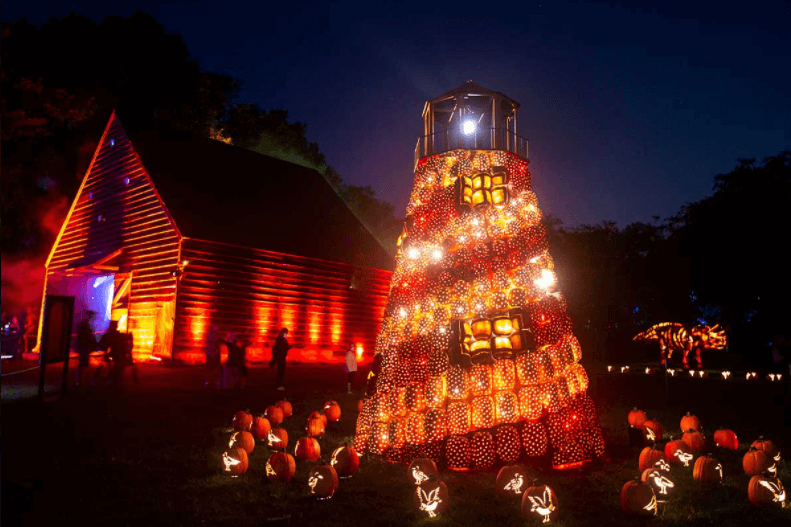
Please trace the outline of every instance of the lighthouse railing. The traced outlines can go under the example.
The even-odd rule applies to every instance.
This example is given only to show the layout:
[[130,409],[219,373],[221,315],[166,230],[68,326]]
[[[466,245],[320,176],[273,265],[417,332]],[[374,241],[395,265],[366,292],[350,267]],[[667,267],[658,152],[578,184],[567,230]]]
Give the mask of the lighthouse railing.
[[505,128],[481,128],[469,133],[446,130],[423,136],[418,138],[414,154],[415,167],[420,158],[456,149],[495,150],[502,150],[510,152],[526,159],[528,158],[528,140]]

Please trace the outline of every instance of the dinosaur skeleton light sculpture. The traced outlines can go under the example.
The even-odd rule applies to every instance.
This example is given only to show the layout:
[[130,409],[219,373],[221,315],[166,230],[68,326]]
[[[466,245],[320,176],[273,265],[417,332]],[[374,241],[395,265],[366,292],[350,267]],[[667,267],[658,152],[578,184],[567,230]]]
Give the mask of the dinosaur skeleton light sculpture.
[[664,366],[671,358],[674,352],[683,353],[683,368],[689,368],[688,359],[690,353],[694,350],[698,369],[702,368],[701,352],[705,349],[723,350],[727,344],[727,337],[724,330],[717,325],[712,326],[702,325],[697,325],[690,328],[680,323],[665,322],[657,324],[633,337],[633,341],[648,340],[657,340],[660,346],[661,356],[661,362]]

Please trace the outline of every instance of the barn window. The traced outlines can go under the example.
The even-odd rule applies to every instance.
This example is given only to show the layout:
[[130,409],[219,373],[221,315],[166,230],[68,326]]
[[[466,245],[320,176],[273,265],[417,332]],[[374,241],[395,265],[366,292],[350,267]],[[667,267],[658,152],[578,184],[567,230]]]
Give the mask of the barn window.
[[109,142],[111,147],[114,147],[115,143],[115,142],[114,138],[110,138]]
[[128,177],[126,177],[124,181],[126,186],[128,186],[130,182],[130,178]]

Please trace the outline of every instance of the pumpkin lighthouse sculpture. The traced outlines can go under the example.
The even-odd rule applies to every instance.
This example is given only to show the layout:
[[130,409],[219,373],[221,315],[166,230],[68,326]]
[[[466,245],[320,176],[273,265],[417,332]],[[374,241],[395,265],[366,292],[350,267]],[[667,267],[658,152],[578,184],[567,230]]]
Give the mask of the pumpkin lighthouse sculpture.
[[419,139],[415,153],[415,178],[404,229],[400,236],[389,300],[378,339],[374,366],[356,427],[355,446],[359,451],[385,455],[393,461],[408,461],[417,456],[444,460],[450,469],[486,469],[499,459],[507,463],[521,457],[548,458],[557,467],[581,462],[603,454],[604,445],[593,402],[587,395],[588,377],[580,364],[581,348],[572,331],[563,295],[555,290],[557,281],[528,167],[527,141],[517,134],[517,102],[471,81],[425,104],[425,135]]

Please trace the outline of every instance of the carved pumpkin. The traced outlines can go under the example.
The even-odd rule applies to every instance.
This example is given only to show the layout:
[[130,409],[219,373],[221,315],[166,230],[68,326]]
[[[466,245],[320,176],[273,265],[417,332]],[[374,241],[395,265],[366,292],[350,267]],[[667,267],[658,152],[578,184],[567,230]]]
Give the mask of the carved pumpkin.
[[786,493],[782,483],[779,478],[767,477],[756,475],[751,478],[748,487],[748,496],[750,503],[757,506],[784,507],[786,498]]
[[527,421],[521,424],[521,435],[522,445],[527,456],[532,457],[542,456],[546,454],[549,442],[546,428],[542,423]]
[[289,418],[293,415],[293,408],[291,402],[284,400],[276,402],[276,406],[282,409],[284,419]]
[[706,456],[701,456],[696,459],[693,469],[693,478],[698,481],[702,482],[717,483],[721,483],[723,479],[723,472],[721,463],[710,454]]
[[358,470],[360,461],[355,448],[348,446],[342,446],[335,449],[332,454],[330,463],[335,469],[339,477],[343,478],[352,476]]
[[671,494],[675,486],[673,482],[670,478],[670,474],[662,470],[655,468],[650,468],[643,471],[641,475],[641,481],[651,487],[655,494],[657,501],[661,502],[666,501]]
[[286,450],[288,443],[288,434],[286,430],[282,428],[272,428],[268,434],[267,439],[267,443],[270,448],[275,449],[279,449]]
[[773,464],[771,459],[764,452],[751,447],[750,449],[743,458],[743,469],[748,476],[754,476],[759,475],[767,471]]
[[[317,418],[322,420],[325,426],[326,426],[328,421],[326,415],[322,412],[316,411],[314,411],[309,414],[308,419],[308,420],[312,419]],[[376,414],[374,414],[374,420],[381,420],[379,419],[378,419]],[[389,414],[388,412],[388,416],[389,418]]]
[[322,437],[325,432],[325,421],[317,417],[309,418],[306,425],[306,434],[310,437]]
[[736,435],[732,430],[728,429],[720,429],[715,432],[713,437],[715,444],[725,449],[734,451],[738,449],[738,439]]
[[662,440],[663,435],[663,428],[661,424],[657,421],[653,420],[646,420],[643,424],[643,430],[644,434],[645,444],[655,443]]
[[243,474],[248,470],[248,457],[246,451],[241,448],[232,448],[223,452],[224,473],[229,474],[233,477]]
[[465,471],[469,470],[470,462],[469,441],[464,435],[451,435],[446,439],[445,446],[445,459],[447,464],[447,468],[457,471]]
[[296,459],[304,461],[318,461],[320,457],[320,446],[317,440],[311,437],[303,437],[298,440],[295,447],[295,452],[294,454]]
[[234,415],[233,422],[233,427],[234,431],[239,431],[241,430],[250,431],[252,426],[253,418],[251,414],[244,410],[240,410]]
[[701,432],[701,427],[699,419],[695,416],[688,412],[681,420],[680,423],[680,428],[682,431],[693,430]]
[[278,426],[283,423],[284,415],[283,411],[281,408],[274,405],[271,405],[266,408],[265,412],[265,416],[270,422],[272,426]]
[[339,486],[338,475],[335,469],[329,465],[316,465],[311,470],[308,476],[308,484],[311,494],[321,499],[330,499],[337,490]]
[[441,441],[447,434],[447,418],[444,411],[440,409],[431,409],[426,414],[424,420],[424,431],[427,441]]
[[549,523],[557,520],[559,513],[559,507],[556,495],[552,489],[546,485],[527,488],[522,498],[521,505],[521,511],[523,519],[528,520],[541,520],[542,523]]
[[504,462],[513,462],[519,459],[521,452],[519,431],[513,426],[508,425],[499,427],[495,433],[496,451],[499,458]]
[[427,481],[416,487],[414,495],[414,505],[416,510],[424,513],[428,517],[433,518],[448,508],[449,496],[447,487],[443,482],[437,481]]
[[693,430],[689,430],[683,434],[682,439],[687,445],[693,453],[699,453],[703,450],[705,445],[705,441],[703,435],[699,432]]
[[670,462],[682,464],[685,466],[689,466],[690,462],[694,456],[692,450],[686,442],[682,440],[673,440],[672,439],[665,446],[664,452]]
[[471,464],[474,469],[479,470],[484,470],[489,468],[495,463],[495,443],[491,433],[484,431],[473,433],[470,443],[470,448]]
[[645,447],[641,452],[639,458],[639,468],[641,472],[653,467],[658,461],[663,461],[667,462],[667,459],[664,453],[660,450],[650,447]]
[[252,426],[252,433],[255,438],[261,440],[266,440],[271,429],[271,424],[262,414],[259,416],[254,418]]
[[639,409],[635,407],[629,412],[628,417],[628,422],[630,427],[640,429],[642,430],[644,422],[648,419],[644,411]]
[[323,412],[329,422],[339,422],[341,415],[341,409],[339,404],[335,401],[328,401],[324,403]]
[[438,470],[435,462],[429,458],[417,458],[412,461],[407,470],[408,477],[411,483],[417,486],[429,481],[434,481],[438,479]]
[[229,449],[237,448],[241,448],[245,450],[248,455],[251,454],[255,446],[255,441],[251,433],[244,431],[237,431],[232,434],[229,443]]
[[777,448],[773,442],[760,436],[757,440],[752,443],[751,447],[755,447],[756,449],[764,452],[767,456],[771,458],[775,461],[780,461],[780,454]]
[[621,493],[621,506],[623,511],[630,515],[647,516],[654,516],[657,512],[657,500],[654,492],[651,486],[638,480],[634,480],[626,483],[623,487]]
[[296,467],[294,458],[290,454],[283,452],[277,452],[270,457],[266,464],[266,472],[267,476],[270,481],[282,481],[287,482],[291,480],[294,475]]
[[500,494],[510,497],[521,497],[525,490],[528,488],[535,477],[534,473],[521,464],[515,464],[502,467],[498,472],[496,479],[495,487]]

